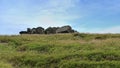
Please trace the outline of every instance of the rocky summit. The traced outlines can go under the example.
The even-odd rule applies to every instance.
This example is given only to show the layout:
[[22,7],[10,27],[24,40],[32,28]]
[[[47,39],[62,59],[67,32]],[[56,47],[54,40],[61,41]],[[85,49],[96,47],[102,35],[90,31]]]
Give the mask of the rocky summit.
[[46,29],[42,28],[44,27],[31,28],[27,28],[27,31],[21,31],[18,33],[23,34],[51,34],[64,33],[74,33],[78,31],[73,30],[71,26],[67,25],[68,26],[56,27],[49,27]]

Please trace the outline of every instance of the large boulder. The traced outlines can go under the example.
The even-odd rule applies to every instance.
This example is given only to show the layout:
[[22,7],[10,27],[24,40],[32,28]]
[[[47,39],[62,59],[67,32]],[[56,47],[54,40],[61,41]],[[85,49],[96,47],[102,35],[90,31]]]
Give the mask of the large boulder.
[[72,26],[64,26],[56,30],[56,33],[73,33],[75,31],[70,27]]
[[39,34],[44,34],[44,28],[40,27],[37,27],[36,29],[36,33]]
[[28,28],[27,29],[28,34],[31,34],[32,29]]
[[28,32],[26,31],[22,31],[18,33],[22,34],[28,34]]
[[45,34],[56,34],[56,30],[60,28],[58,27],[49,27],[45,30]]
[[31,30],[31,34],[37,34],[36,29],[37,28],[32,28]]

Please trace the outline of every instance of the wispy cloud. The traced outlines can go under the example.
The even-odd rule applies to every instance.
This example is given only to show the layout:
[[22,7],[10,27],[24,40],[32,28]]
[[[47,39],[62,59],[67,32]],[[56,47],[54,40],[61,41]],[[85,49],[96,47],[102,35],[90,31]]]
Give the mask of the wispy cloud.
[[[8,9],[6,9],[8,10],[3,13],[6,13],[0,16],[0,17],[3,21],[11,23],[24,23],[32,25],[35,24],[38,26],[39,25],[46,26],[44,25],[48,26],[63,25],[67,23],[69,22],[67,21],[77,18],[79,18],[79,16],[74,13],[73,14],[69,14],[69,11],[68,10],[76,6],[76,4],[77,0],[64,0],[66,1],[62,0],[50,0],[46,2],[42,2],[46,4],[39,3],[41,4],[39,5],[37,5],[31,8],[26,8],[26,9],[22,7],[16,8],[12,8],[12,7]],[[25,8],[26,5],[23,4]],[[13,6],[15,6],[14,4]],[[38,8],[35,8],[36,7]]]
[[[0,4],[1,4],[0,6],[4,6],[2,7],[0,7],[1,11],[0,12],[0,18],[1,22],[0,25],[3,25],[2,23],[4,23],[4,25],[7,25],[9,26],[3,26],[1,31],[4,31],[1,33],[8,33],[6,32],[11,33],[7,30],[10,29],[13,31],[10,31],[15,33],[17,30],[19,33],[19,30],[24,29],[28,27],[35,27],[41,26],[47,28],[45,27],[54,26],[61,26],[70,24],[69,22],[75,19],[77,19],[81,17],[82,16],[80,16],[75,12],[73,12],[75,11],[71,9],[73,9],[78,6],[77,5],[77,4],[79,0],[45,0],[47,1],[39,0],[35,0],[37,1],[31,0],[17,0],[19,1],[14,0],[8,1],[10,0],[2,0]],[[20,26],[23,25],[23,27]],[[17,24],[17,28],[16,26]],[[26,25],[27,27],[25,27]]]
[[[14,32],[18,31],[18,32],[23,29],[25,29],[28,27],[34,27],[41,26],[46,28],[47,27],[52,26],[56,26],[71,25],[77,30],[81,32],[96,32],[101,31],[101,29],[105,28],[106,31],[105,32],[109,30],[109,29],[113,30],[112,29],[107,27],[111,27],[118,25],[120,25],[119,23],[120,11],[120,0],[0,0],[0,25],[6,25],[8,26],[3,26],[1,31],[6,33],[7,31],[7,29],[11,29]],[[116,28],[114,27],[114,29],[118,29],[120,28]],[[14,27],[17,25],[19,27]],[[23,26],[23,27],[21,26],[22,24]],[[13,27],[15,28],[12,28]]]

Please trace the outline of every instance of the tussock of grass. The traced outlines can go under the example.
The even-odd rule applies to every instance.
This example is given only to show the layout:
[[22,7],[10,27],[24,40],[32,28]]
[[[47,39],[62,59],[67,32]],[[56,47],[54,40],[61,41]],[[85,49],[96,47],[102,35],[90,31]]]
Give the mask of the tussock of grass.
[[82,33],[78,34],[78,33],[76,34],[63,34],[45,35],[24,35],[4,36],[0,36],[0,60],[1,60],[0,64],[0,68],[120,68],[120,34],[86,34]]
[[0,62],[0,68],[13,68],[11,64],[6,62]]

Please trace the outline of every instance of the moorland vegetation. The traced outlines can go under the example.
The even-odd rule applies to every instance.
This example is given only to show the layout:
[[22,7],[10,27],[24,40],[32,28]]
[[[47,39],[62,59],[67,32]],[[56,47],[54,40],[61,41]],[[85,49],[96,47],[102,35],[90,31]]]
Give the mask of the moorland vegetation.
[[0,36],[0,68],[120,68],[120,34],[98,34],[80,33],[72,33],[68,34],[48,34],[46,35],[42,34],[40,35],[36,34],[28,35],[30,34],[20,35],[2,36]]

